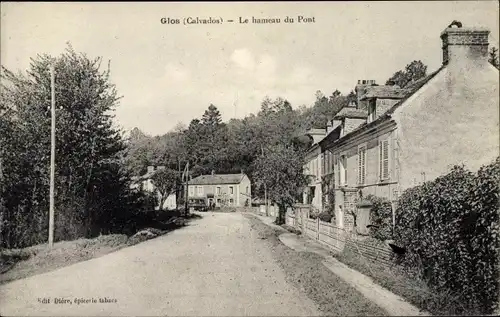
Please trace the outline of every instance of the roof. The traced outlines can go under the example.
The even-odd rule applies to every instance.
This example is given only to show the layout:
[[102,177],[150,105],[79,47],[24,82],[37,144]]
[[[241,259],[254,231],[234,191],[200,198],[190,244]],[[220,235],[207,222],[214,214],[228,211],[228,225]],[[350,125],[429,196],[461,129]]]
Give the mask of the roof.
[[146,180],[151,179],[153,175],[156,172],[147,172],[146,174],[139,176],[132,176],[131,179],[134,182],[138,182]]
[[394,99],[402,99],[406,94],[407,93],[405,89],[402,89],[397,86],[390,86],[387,85],[383,86],[373,86],[367,87],[367,92],[362,96],[360,100],[364,100],[373,98]]
[[406,92],[405,96],[388,110],[385,114],[389,115],[391,114],[409,98],[414,94],[422,87],[439,73],[444,67],[444,65],[437,70],[427,76],[420,79],[414,82],[409,83],[403,90]]
[[213,175],[202,175],[195,178],[189,181],[189,184],[195,185],[199,185],[222,184],[237,184],[241,183],[245,174],[215,174]]
[[409,98],[414,94],[444,68],[444,65],[437,70],[429,75],[409,84],[403,89],[406,93],[403,99],[402,99],[395,104],[387,111],[375,120],[369,123],[364,123],[354,130],[352,131],[342,138],[337,140],[336,142],[342,140],[346,140],[346,137],[352,136],[361,131],[371,127],[383,121],[388,119],[393,112],[399,107]]
[[345,107],[337,113],[334,118],[336,119],[345,118],[355,118],[364,119],[368,117],[367,111],[360,109],[349,107]]

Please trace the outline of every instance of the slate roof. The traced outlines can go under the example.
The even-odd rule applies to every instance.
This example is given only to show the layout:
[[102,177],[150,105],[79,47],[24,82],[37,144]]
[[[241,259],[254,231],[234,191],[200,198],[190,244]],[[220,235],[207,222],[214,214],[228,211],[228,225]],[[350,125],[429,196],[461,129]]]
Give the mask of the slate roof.
[[407,93],[407,91],[396,86],[390,86],[384,85],[386,86],[371,86],[366,88],[366,93],[360,99],[363,100],[374,98],[393,99],[402,99]]
[[414,94],[445,67],[442,67],[425,77],[422,78],[410,84],[403,89],[405,92],[405,96],[395,104],[387,111],[374,121],[368,123],[364,123],[354,130],[349,133],[344,137],[336,141],[345,140],[349,139],[352,136],[363,130],[373,126],[382,121],[387,119],[391,117],[395,110],[399,107],[409,98]]
[[403,98],[390,108],[386,113],[388,115],[392,114],[396,108],[397,109],[400,106],[409,98],[414,94],[422,87],[439,73],[444,67],[444,65],[437,70],[427,76],[420,79],[407,85],[403,90],[406,92],[404,98]]
[[336,119],[345,118],[356,118],[363,119],[367,118],[368,115],[366,110],[358,109],[350,107],[345,107],[337,113],[334,118]]
[[245,175],[246,174],[216,174],[212,175],[202,175],[195,178],[189,181],[189,184],[194,185],[210,185],[215,184],[213,185],[222,184],[239,184],[242,180]]

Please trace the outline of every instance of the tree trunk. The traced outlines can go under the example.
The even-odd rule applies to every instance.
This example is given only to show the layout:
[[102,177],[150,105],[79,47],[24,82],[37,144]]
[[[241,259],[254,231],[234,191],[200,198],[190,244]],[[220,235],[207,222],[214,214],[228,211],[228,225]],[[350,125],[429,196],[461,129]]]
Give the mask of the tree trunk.
[[281,225],[285,223],[285,217],[286,209],[285,205],[279,204],[278,205],[278,214],[276,219],[276,223],[277,225]]

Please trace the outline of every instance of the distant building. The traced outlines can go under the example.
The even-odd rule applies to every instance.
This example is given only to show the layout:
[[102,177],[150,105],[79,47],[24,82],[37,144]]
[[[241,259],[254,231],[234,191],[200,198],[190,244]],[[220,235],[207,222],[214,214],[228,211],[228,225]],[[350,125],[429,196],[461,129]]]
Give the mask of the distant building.
[[[151,179],[153,174],[158,170],[164,169],[164,166],[157,166],[159,167],[152,166],[148,166],[146,174],[136,177],[132,177],[132,181],[131,188],[134,189],[142,190],[150,192],[155,192],[155,188]],[[177,205],[176,198],[176,194],[172,192],[167,198],[163,205],[163,209],[172,210],[176,209]],[[160,209],[158,205],[155,209]],[[157,193],[159,198],[161,194]]]
[[210,175],[201,175],[189,181],[188,188],[188,198],[201,198],[205,200],[208,205],[215,204],[216,207],[230,206],[237,207],[251,206],[252,199],[251,192],[251,182],[247,175],[243,173],[237,174],[217,174],[213,173]]

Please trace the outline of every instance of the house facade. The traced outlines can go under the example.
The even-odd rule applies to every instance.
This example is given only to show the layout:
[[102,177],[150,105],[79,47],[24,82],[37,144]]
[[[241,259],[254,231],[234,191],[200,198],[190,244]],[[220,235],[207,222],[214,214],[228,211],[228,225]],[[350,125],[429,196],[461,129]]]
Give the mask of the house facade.
[[488,30],[472,28],[446,28],[441,35],[443,46],[443,65],[435,72],[402,88],[390,85],[378,86],[371,80],[359,81],[356,90],[358,101],[356,107],[347,107],[341,110],[331,122],[332,131],[319,142],[323,159],[323,172],[333,171],[335,209],[337,225],[344,228],[353,225],[350,213],[356,211],[356,202],[363,196],[371,194],[389,199],[394,203],[403,190],[433,179],[448,172],[453,165],[462,164],[473,171],[485,164],[492,162],[499,154],[499,71],[488,62]]
[[[312,147],[308,151],[306,155],[306,163],[303,169],[305,174],[308,178],[309,182],[303,193],[303,203],[308,204],[319,210],[323,209],[322,198],[322,188],[321,183],[322,169],[322,156],[321,149],[318,143],[313,143]],[[314,129],[316,133],[316,137],[320,136],[324,137],[325,131],[321,129]],[[310,130],[309,133],[315,133]]]
[[[155,192],[155,187],[151,179],[153,174],[158,170],[165,168],[164,166],[148,166],[146,174],[138,177],[133,177],[132,180],[131,189],[142,190],[149,192]],[[177,209],[177,203],[176,194],[172,192],[167,198],[163,204],[161,209],[172,210]],[[158,198],[161,198],[159,193],[157,191]],[[156,206],[155,209],[160,209],[160,206]]]
[[204,199],[207,205],[215,204],[216,207],[230,206],[231,207],[239,207],[250,206],[252,201],[251,190],[251,182],[247,175],[243,173],[237,174],[217,174],[213,173],[210,175],[201,175],[189,181],[188,186],[188,198]]

